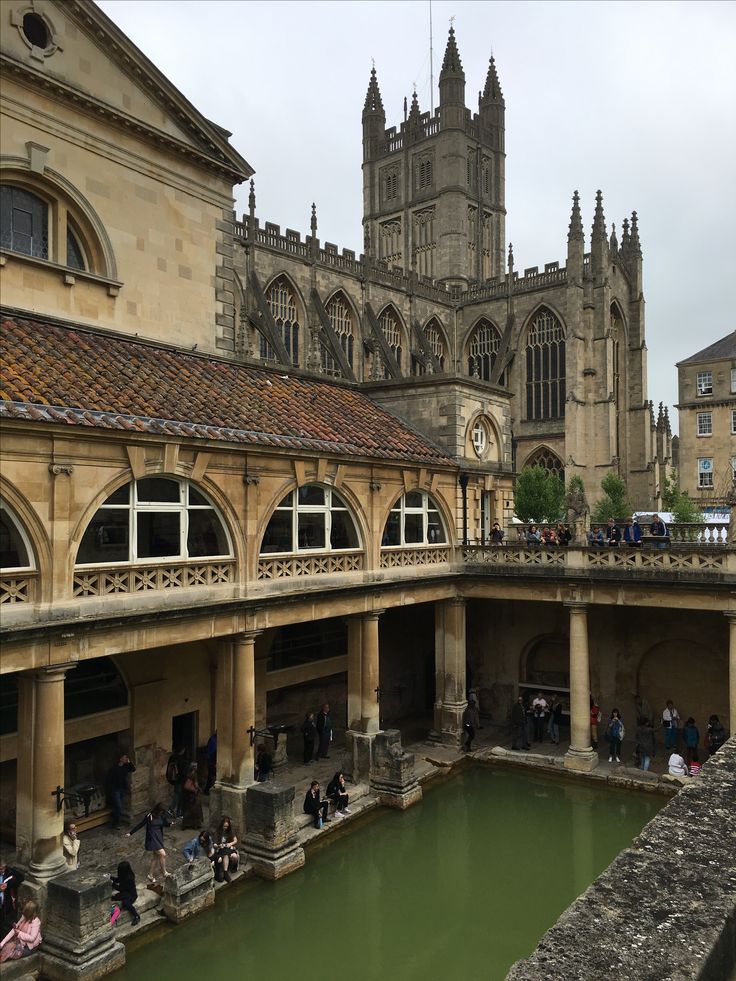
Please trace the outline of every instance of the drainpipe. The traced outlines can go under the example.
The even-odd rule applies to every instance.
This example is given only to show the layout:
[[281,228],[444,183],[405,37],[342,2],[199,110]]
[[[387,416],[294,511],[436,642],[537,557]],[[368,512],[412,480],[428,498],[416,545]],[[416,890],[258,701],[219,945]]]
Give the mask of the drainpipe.
[[469,478],[468,473],[461,473],[459,476],[459,483],[461,488],[462,494],[463,530],[462,528],[463,545],[468,546],[468,522],[467,499],[467,489]]

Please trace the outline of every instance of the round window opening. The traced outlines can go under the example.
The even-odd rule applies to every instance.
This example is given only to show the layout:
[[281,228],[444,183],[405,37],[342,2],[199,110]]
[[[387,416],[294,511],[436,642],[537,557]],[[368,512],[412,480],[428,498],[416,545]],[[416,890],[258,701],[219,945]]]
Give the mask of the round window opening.
[[43,19],[38,14],[32,13],[26,13],[23,18],[23,32],[26,38],[32,45],[41,49],[46,49],[49,45],[50,36],[49,31]]
[[475,425],[472,432],[472,440],[475,451],[478,457],[482,457],[487,448],[488,442],[487,431],[485,426],[480,419]]

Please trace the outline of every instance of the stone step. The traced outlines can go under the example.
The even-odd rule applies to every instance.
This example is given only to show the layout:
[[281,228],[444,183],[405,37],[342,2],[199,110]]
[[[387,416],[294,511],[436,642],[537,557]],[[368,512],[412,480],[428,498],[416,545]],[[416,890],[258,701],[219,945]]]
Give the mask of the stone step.
[[332,814],[330,823],[323,824],[322,830],[315,828],[311,816],[304,814],[300,815],[301,821],[297,820],[299,830],[298,834],[299,842],[303,847],[307,847],[323,836],[337,831],[345,824],[357,818],[378,806],[378,798],[369,793],[368,785],[359,785],[351,789],[349,806],[350,812],[345,818]]
[[[354,784],[348,786],[350,815],[348,815],[348,819],[353,815],[358,804],[371,791],[367,783]],[[305,813],[301,810],[303,800],[295,798],[294,806],[297,829],[300,831],[311,828],[316,831],[313,827],[313,820],[312,816]],[[331,804],[328,814],[336,822],[345,821],[345,818],[336,817],[334,809]]]
[[5,962],[0,970],[2,981],[36,981],[39,975],[40,965],[40,954],[34,953],[18,960],[13,960]]

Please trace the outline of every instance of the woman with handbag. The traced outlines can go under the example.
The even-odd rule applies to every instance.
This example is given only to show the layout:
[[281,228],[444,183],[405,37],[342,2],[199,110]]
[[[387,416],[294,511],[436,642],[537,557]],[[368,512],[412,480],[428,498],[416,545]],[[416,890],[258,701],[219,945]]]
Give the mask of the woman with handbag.
[[625,732],[623,721],[618,709],[614,708],[611,713],[607,729],[610,743],[609,756],[609,762],[621,763],[620,759],[621,747]]
[[35,901],[29,900],[23,905],[21,918],[16,922],[0,944],[0,963],[15,959],[19,959],[28,955],[41,943],[40,920],[38,913],[38,906]]
[[145,841],[144,848],[151,856],[149,872],[147,878],[149,885],[154,885],[156,881],[155,871],[157,867],[165,879],[172,874],[166,870],[165,862],[166,854],[164,847],[163,831],[165,827],[170,827],[173,821],[169,819],[163,803],[159,802],[154,807],[151,812],[145,815],[138,824],[126,833],[125,837],[129,837],[145,825]]

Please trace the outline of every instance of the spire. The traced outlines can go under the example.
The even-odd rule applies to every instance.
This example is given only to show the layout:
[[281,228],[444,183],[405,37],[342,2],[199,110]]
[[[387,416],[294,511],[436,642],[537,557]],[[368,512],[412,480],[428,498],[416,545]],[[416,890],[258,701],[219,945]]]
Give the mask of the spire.
[[371,71],[370,79],[364,106],[363,114],[375,114],[382,115],[385,119],[385,112],[378,84],[376,71],[374,66]]
[[630,243],[629,222],[628,218],[625,218],[622,223],[623,227],[622,238],[620,250],[620,253],[625,259],[628,254],[630,249]]
[[313,201],[311,209],[311,216],[310,227],[312,238],[316,238],[317,234],[317,222],[316,205]]
[[248,200],[249,208],[249,216],[251,221],[253,221],[255,217],[256,205],[255,184],[253,178],[250,181],[250,188]]
[[508,272],[509,276],[513,276],[514,268],[514,262],[513,247],[511,242],[509,242],[508,253]]
[[579,202],[579,192],[575,189],[573,197],[573,203],[569,227],[568,242],[575,241],[584,241],[584,233],[582,219]]
[[495,63],[495,58],[491,56],[484,89],[479,101],[481,105],[488,103],[504,103],[504,98],[499,81]]
[[441,83],[446,76],[450,74],[461,76],[464,81],[465,78],[464,73],[455,39],[455,34],[453,26],[451,25],[439,79]]
[[672,433],[668,410],[668,406],[665,406],[664,411],[664,426],[667,437],[671,438]]
[[602,201],[602,191],[598,190],[596,196],[596,205],[592,230],[592,241],[603,240],[607,240],[606,231],[605,220]]
[[408,121],[411,122],[418,123],[421,115],[419,106],[417,93],[415,88],[412,96],[411,105],[408,116]]
[[665,417],[663,403],[660,401],[657,422],[657,431],[664,431],[665,427]]
[[612,230],[611,235],[609,241],[609,247],[612,253],[618,252],[618,242],[615,227],[615,223],[612,223]]
[[638,257],[642,255],[639,237],[637,211],[632,211],[631,227],[630,250],[631,254]]

